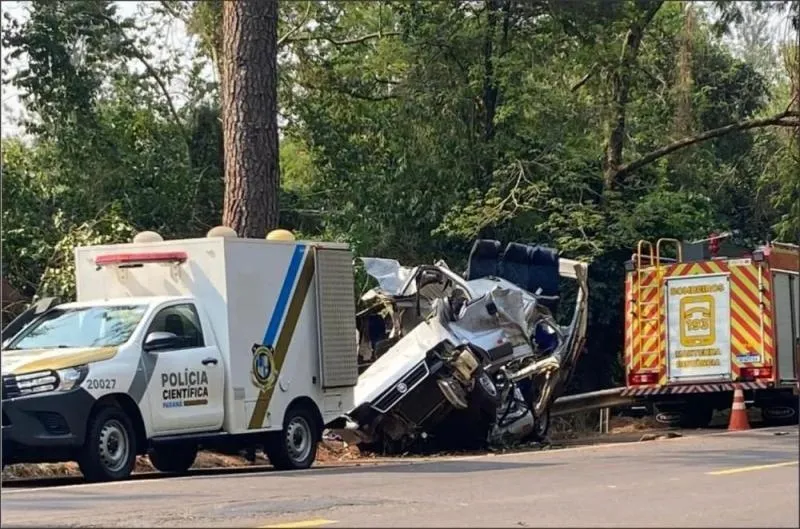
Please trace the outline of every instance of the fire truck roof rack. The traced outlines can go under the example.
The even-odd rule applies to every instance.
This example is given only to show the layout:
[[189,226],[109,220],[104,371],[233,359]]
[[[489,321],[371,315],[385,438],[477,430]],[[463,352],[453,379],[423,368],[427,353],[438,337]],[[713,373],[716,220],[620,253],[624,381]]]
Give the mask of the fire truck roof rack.
[[[669,264],[679,262],[678,259],[674,258],[664,257],[662,256],[658,258],[660,263]],[[635,252],[632,255],[631,259],[635,261],[635,260],[639,258],[639,254]],[[646,254],[641,257],[642,261],[648,261],[650,258],[650,256]],[[655,261],[655,257],[653,257],[653,261]]]
[[[682,248],[682,244],[679,240],[671,238],[659,238],[654,246],[650,241],[644,240],[638,241],[636,250],[632,257],[631,264],[626,264],[626,268],[634,267],[638,269],[654,266],[657,268],[664,264],[671,264],[683,261]],[[661,255],[662,249],[666,243],[672,244],[675,248],[676,258],[668,258]]]

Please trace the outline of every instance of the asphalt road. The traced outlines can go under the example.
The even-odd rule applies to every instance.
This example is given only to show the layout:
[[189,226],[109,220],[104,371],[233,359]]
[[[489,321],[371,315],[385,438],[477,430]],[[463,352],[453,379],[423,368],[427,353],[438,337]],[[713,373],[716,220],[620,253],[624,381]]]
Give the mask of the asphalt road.
[[457,527],[627,526],[632,527],[800,527],[798,447],[798,426],[660,440],[530,453],[465,457],[359,467],[314,469],[300,472],[237,473],[38,488],[3,488],[0,515],[3,527],[24,526],[142,527],[147,526],[286,527]]

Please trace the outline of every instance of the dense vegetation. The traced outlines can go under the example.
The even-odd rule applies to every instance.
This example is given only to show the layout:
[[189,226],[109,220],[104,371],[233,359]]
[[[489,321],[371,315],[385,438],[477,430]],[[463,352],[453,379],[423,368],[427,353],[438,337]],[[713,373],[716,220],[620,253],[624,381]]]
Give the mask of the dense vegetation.
[[[688,3],[642,0],[571,2],[540,0],[454,0],[443,2],[281,2],[278,40],[280,144],[280,224],[308,237],[350,241],[359,255],[382,255],[410,264],[442,257],[460,268],[475,236],[557,245],[565,256],[592,259],[590,342],[578,381],[582,390],[608,385],[618,378],[621,341],[622,264],[639,238],[705,238],[711,231],[736,230],[745,241],[800,240],[800,198],[798,2]],[[3,42],[25,66],[3,76],[21,90],[30,119],[23,124],[29,140],[3,139],[3,277],[24,293],[72,295],[72,246],[129,239],[136,230],[153,229],[167,238],[198,236],[221,222],[224,188],[219,86],[215,80],[222,64],[221,2],[152,2],[139,17],[124,20],[110,1],[32,1],[26,20],[4,19]],[[181,19],[197,41],[189,67],[180,64],[181,50],[164,49],[162,24]],[[765,23],[769,15],[794,18],[790,34],[774,36]],[[725,35],[737,34],[737,50],[726,43]]]

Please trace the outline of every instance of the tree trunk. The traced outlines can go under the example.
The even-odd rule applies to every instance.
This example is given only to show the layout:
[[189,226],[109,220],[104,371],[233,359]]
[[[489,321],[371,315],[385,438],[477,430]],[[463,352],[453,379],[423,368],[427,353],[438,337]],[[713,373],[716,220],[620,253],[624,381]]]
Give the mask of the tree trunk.
[[622,165],[624,142],[626,127],[626,115],[631,83],[632,70],[637,64],[639,48],[647,27],[663,3],[663,0],[642,0],[636,5],[644,10],[640,17],[632,23],[625,37],[619,62],[614,69],[611,76],[612,117],[610,121],[607,139],[604,148],[604,184],[607,191],[613,190],[618,182],[616,181],[617,169]]
[[232,228],[242,237],[264,238],[268,230],[277,228],[279,179],[277,113],[277,28],[278,0],[237,0],[223,2],[222,25],[223,38],[221,79],[225,190],[223,216],[223,224]]
[[487,12],[487,25],[484,37],[484,69],[482,98],[483,120],[483,162],[480,168],[481,173],[478,180],[483,189],[488,189],[491,184],[494,170],[494,150],[492,145],[495,135],[495,119],[497,107],[498,90],[494,70],[494,43],[497,21],[498,0],[486,0],[485,4]]

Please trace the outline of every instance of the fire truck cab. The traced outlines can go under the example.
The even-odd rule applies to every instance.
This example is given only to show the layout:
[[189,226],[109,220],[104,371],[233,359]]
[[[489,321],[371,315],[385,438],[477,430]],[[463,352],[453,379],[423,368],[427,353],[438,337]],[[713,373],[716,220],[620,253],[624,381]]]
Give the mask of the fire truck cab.
[[626,380],[625,395],[638,397],[653,407],[659,422],[687,427],[704,427],[711,421],[714,411],[731,408],[733,389],[741,387],[749,405],[760,408],[765,424],[796,423],[798,418],[798,373],[800,366],[800,246],[773,242],[750,251],[721,240],[725,237],[713,236],[698,243],[687,243],[672,239],[659,239],[655,244],[640,240],[631,259],[625,263],[625,332],[624,361]]

